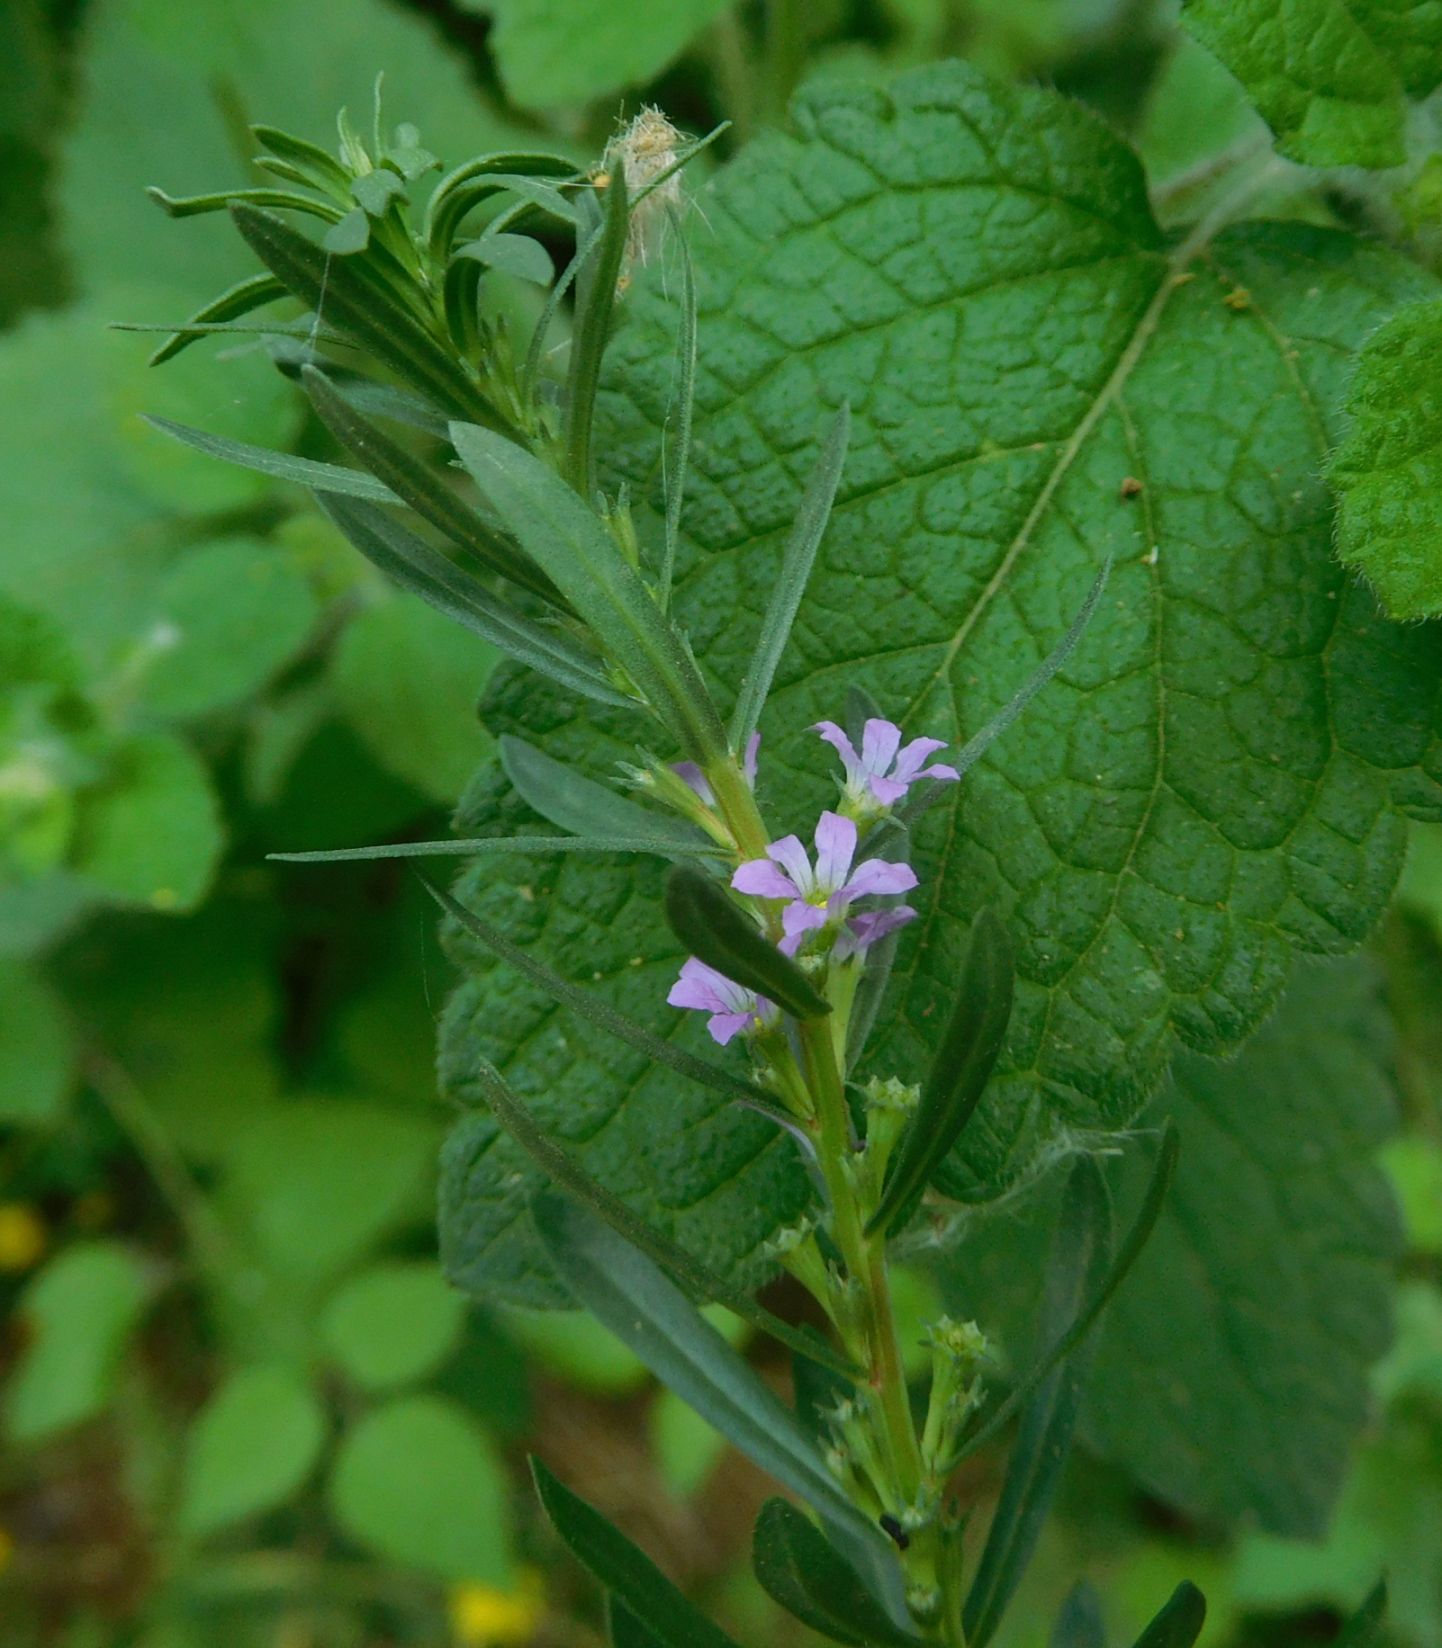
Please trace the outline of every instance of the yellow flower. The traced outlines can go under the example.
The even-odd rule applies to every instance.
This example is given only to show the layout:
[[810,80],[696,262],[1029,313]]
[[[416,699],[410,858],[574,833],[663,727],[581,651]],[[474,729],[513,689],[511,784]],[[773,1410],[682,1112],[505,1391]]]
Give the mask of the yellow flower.
[[454,1641],[462,1648],[505,1648],[529,1642],[536,1632],[544,1613],[544,1598],[541,1577],[534,1569],[522,1570],[516,1588],[508,1591],[478,1582],[465,1582],[453,1587],[450,1598],[450,1617]]
[[28,1270],[40,1259],[46,1247],[46,1229],[38,1214],[27,1203],[0,1203],[0,1272],[19,1272]]

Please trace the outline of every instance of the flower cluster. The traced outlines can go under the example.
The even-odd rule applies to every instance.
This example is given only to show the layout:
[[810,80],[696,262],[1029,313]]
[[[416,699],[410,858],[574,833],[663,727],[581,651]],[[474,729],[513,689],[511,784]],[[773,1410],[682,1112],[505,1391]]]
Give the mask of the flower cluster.
[[[860,754],[849,736],[835,723],[823,720],[812,729],[840,753],[844,771],[841,811],[824,810],[813,833],[814,857],[794,833],[767,845],[764,857],[742,861],[731,878],[732,889],[769,906],[768,917],[780,924],[779,948],[790,957],[805,954],[840,964],[864,956],[870,947],[914,918],[917,912],[905,903],[857,911],[852,907],[866,898],[899,896],[917,887],[917,875],[906,863],[859,855],[863,827],[883,816],[920,780],[955,781],[960,777],[953,767],[926,761],[944,746],[941,740],[920,737],[903,746],[900,727],[874,717],[865,723]],[[692,956],[666,999],[671,1005],[707,1013],[710,1035],[723,1046],[738,1034],[773,1027],[781,1017],[774,1005]],[[708,808],[716,803],[711,787],[697,766],[681,762],[674,770]],[[744,776],[755,787],[759,733],[749,741],[743,764]]]
[[922,737],[901,747],[901,729],[895,724],[877,717],[865,721],[860,754],[845,731],[835,723],[823,720],[811,728],[840,753],[845,773],[843,806],[861,818],[888,812],[918,780],[957,781],[960,775],[954,767],[942,764],[923,765],[929,756],[946,747],[943,740]]

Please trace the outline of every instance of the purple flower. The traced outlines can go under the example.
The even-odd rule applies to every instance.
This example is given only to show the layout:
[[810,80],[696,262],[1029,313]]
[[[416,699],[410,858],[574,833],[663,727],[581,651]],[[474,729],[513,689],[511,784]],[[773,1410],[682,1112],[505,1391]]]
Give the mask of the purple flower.
[[834,954],[838,961],[864,955],[871,945],[915,919],[917,912],[911,906],[901,905],[877,911],[865,912],[850,918],[838,939]]
[[739,1033],[754,1025],[765,1023],[776,1016],[775,1006],[693,956],[685,962],[667,998],[669,1005],[710,1013],[708,1029],[714,1041],[725,1046]]
[[[698,764],[688,761],[673,764],[672,769],[697,795],[706,806],[715,807],[716,799],[710,784]],[[752,733],[748,741],[742,764],[743,773],[749,785],[754,789],[757,775],[757,761],[761,735],[759,731]]]
[[845,767],[845,798],[860,811],[891,807],[905,795],[912,784],[923,778],[956,782],[960,775],[953,767],[943,764],[922,765],[930,755],[945,747],[944,741],[920,737],[901,747],[902,730],[894,723],[874,717],[865,722],[861,752],[859,756],[850,738],[837,724],[823,720],[811,728],[838,751]]
[[858,842],[857,823],[842,815],[827,810],[822,814],[815,831],[816,862],[814,867],[801,841],[794,834],[766,847],[767,857],[741,864],[730,883],[737,890],[754,896],[787,900],[782,926],[789,939],[823,927],[830,921],[841,920],[854,900],[866,896],[904,893],[917,885],[917,877],[907,864],[868,859],[852,869]]

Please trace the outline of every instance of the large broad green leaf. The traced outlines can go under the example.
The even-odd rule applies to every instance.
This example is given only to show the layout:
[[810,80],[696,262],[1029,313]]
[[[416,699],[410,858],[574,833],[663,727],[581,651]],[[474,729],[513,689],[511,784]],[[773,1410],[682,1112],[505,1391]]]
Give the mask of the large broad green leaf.
[[1442,12],[1428,0],[1190,0],[1182,13],[1186,26],[1221,58],[1246,88],[1277,136],[1281,150],[1295,159],[1314,166],[1390,167],[1403,163],[1409,99],[1423,98],[1442,81]]
[[[1081,1427],[1087,1444],[1123,1465],[1155,1495],[1198,1517],[1221,1522],[1247,1518],[1272,1531],[1313,1536],[1324,1528],[1350,1449],[1368,1414],[1367,1373],[1390,1336],[1391,1264],[1397,1248],[1396,1209],[1372,1155],[1394,1119],[1385,1022],[1370,969],[1350,961],[1300,968],[1280,1011],[1233,1063],[1184,1056],[1145,1121],[1174,1120],[1183,1139],[1179,1169],[1152,1239],[1105,1315]],[[1031,1304],[1029,1251],[1040,1252],[1047,1220],[1023,1224],[1009,1216],[984,1229],[938,1266],[950,1302],[1022,1345]],[[1136,1202],[1147,1153],[1132,1151],[1115,1185],[1123,1210]]]
[[[1164,248],[1134,158],[1087,113],[1046,92],[1000,88],[967,66],[946,64],[873,88],[821,85],[799,102],[799,136],[763,138],[722,174],[707,198],[692,486],[675,608],[722,696],[736,691],[829,406],[852,404],[851,453],[818,567],[764,720],[760,792],[776,828],[803,831],[833,796],[830,755],[804,727],[837,715],[853,682],[913,731],[964,740],[1001,707],[1062,635],[1108,554],[1115,567],[1091,626],[1055,681],[914,828],[921,917],[904,932],[873,1067],[914,1080],[925,1068],[950,1002],[970,921],[994,904],[1016,945],[1017,1000],[997,1076],[943,1175],[949,1191],[979,1201],[1023,1179],[1078,1130],[1108,1132],[1131,1124],[1180,1044],[1216,1054],[1238,1046],[1274,1005],[1298,950],[1349,950],[1374,922],[1397,876],[1405,837],[1395,806],[1437,809],[1439,636],[1388,626],[1332,558],[1329,502],[1319,477],[1352,347],[1399,303],[1432,290],[1415,269],[1342,236],[1293,225],[1246,225],[1207,247]],[[765,1206],[783,1220],[795,1201],[741,1182],[750,1122],[725,1120],[698,1136],[691,1099],[643,1068],[565,1033],[552,1011],[499,972],[464,989],[449,1013],[445,1068],[463,1093],[468,1037],[475,1035],[519,1091],[616,1171],[622,1192],[651,1211],[711,1201],[687,1236],[717,1259],[752,1250]],[[626,1011],[678,1035],[696,1035],[667,1009],[651,872],[571,863],[473,875],[462,890],[571,976],[625,992]],[[603,449],[660,517],[658,448],[672,389],[674,313],[653,285],[614,344]],[[536,1293],[537,1275],[513,1228],[521,1198],[488,1122],[469,1121],[454,1147],[449,1216],[464,1235],[467,1285]],[[514,732],[599,775],[628,752],[624,729],[502,671],[484,709],[493,732]],[[466,834],[520,824],[497,789],[467,808]]]
[[1339,495],[1338,550],[1345,561],[1365,574],[1389,612],[1400,620],[1442,616],[1442,407],[1435,393],[1436,365],[1442,345],[1442,303],[1425,303],[1405,308],[1368,340],[1359,357],[1346,400],[1351,427],[1329,466],[1329,479]]
[[469,8],[489,11],[496,20],[490,42],[506,92],[516,104],[533,108],[552,109],[614,93],[648,81],[669,64],[701,29],[727,8],[729,0],[651,0],[644,10],[597,6],[587,0],[463,0]]

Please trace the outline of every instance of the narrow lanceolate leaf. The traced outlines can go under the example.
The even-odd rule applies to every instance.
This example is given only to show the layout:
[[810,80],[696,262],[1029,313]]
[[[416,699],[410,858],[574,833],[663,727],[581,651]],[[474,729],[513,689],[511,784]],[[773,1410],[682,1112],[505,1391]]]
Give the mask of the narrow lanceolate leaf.
[[233,190],[189,197],[172,197],[159,188],[152,187],[146,190],[148,196],[171,217],[181,218],[221,211],[236,203],[258,208],[295,210],[318,217],[329,223],[339,222],[344,215],[339,206],[288,191],[260,188]]
[[286,287],[272,275],[262,274],[249,277],[235,284],[196,311],[187,327],[176,330],[173,336],[152,354],[148,364],[157,366],[175,357],[192,342],[205,335],[198,327],[230,323],[262,306],[286,295]]
[[1164,1129],[1156,1161],[1143,1200],[1116,1257],[1101,1282],[1069,1327],[1052,1341],[1021,1382],[965,1442],[961,1457],[970,1456],[999,1432],[1050,1374],[1085,1341],[1106,1307],[1139,1258],[1155,1228],[1176,1171],[1180,1147],[1176,1127],[1169,1121]]
[[630,678],[688,755],[705,763],[724,752],[725,737],[708,691],[684,643],[595,514],[570,487],[532,455],[486,429],[458,422],[450,430],[455,450],[503,524],[591,626],[599,642]]
[[1337,549],[1343,561],[1365,575],[1391,616],[1402,620],[1442,616],[1442,406],[1435,389],[1438,358],[1442,355],[1442,303],[1430,302],[1407,307],[1368,339],[1358,356],[1345,403],[1351,426],[1329,465],[1328,477],[1339,498]]
[[900,1630],[878,1605],[850,1563],[834,1549],[821,1531],[796,1507],[780,1499],[770,1499],[763,1507],[753,1531],[752,1563],[758,1581],[772,1599],[807,1626],[834,1641],[860,1648],[902,1648],[919,1640],[914,1635]]
[[679,248],[681,268],[681,295],[677,343],[678,375],[675,400],[667,419],[663,440],[664,541],[659,580],[661,606],[669,605],[673,580],[692,435],[694,413],[697,342],[697,320],[694,265],[687,240],[676,221],[676,242]]
[[[1044,1380],[1024,1413],[989,1534],[962,1613],[967,1648],[984,1648],[996,1631],[1026,1569],[1057,1490],[1078,1417],[1087,1371],[1087,1357],[1075,1351]],[[1106,1187],[1094,1159],[1083,1157],[1071,1174],[1054,1238],[1039,1326],[1042,1339],[1054,1338],[1084,1309],[1085,1302],[1102,1288],[1111,1258],[1111,1214]]]
[[289,167],[305,176],[312,186],[340,201],[348,199],[351,181],[346,171],[332,155],[318,146],[275,127],[263,124],[253,124],[250,129],[256,140]]
[[452,240],[465,214],[494,194],[512,188],[511,178],[575,177],[574,163],[554,154],[511,151],[485,155],[463,163],[439,181],[427,205],[423,228],[432,258],[442,262],[449,256]]
[[1388,1583],[1384,1578],[1378,1580],[1360,1607],[1344,1624],[1341,1634],[1336,1640],[1336,1648],[1372,1648],[1384,1623],[1388,1605]]
[[975,921],[952,1013],[922,1088],[918,1107],[888,1178],[882,1200],[868,1224],[868,1233],[888,1229],[913,1203],[952,1148],[975,1111],[1001,1051],[1012,1009],[1015,972],[1011,944],[1006,928],[992,909],[984,908]]
[[844,401],[833,421],[796,514],[750,664],[743,679],[729,729],[732,749],[742,752],[758,724],[814,565],[816,554],[830,517],[845,461],[850,429],[850,408]]
[[288,481],[321,492],[342,494],[381,504],[394,504],[401,501],[382,482],[368,474],[339,465],[303,458],[210,433],[159,416],[143,415],[147,423],[162,433],[211,457],[249,469],[276,479]]
[[1080,1581],[1069,1592],[1061,1608],[1049,1639],[1048,1648],[1106,1648],[1106,1643],[1099,1595],[1088,1581]]
[[596,490],[593,430],[601,365],[611,330],[617,290],[629,232],[629,212],[624,167],[614,166],[607,185],[601,234],[594,251],[579,269],[570,361],[562,408],[562,435],[567,477],[583,499],[592,499]]
[[770,1095],[729,1070],[679,1048],[610,1008],[595,992],[572,984],[539,962],[441,889],[426,881],[427,888],[445,910],[471,935],[559,1002],[608,1033],[699,1084],[754,1107],[759,1103],[768,1114],[774,1107]]
[[610,1648],[666,1648],[665,1641],[646,1625],[621,1601],[612,1593],[607,1598],[606,1617],[607,1637]]
[[473,511],[428,465],[407,451],[350,404],[319,370],[308,366],[302,368],[302,380],[318,415],[338,441],[402,502],[487,568],[552,602],[556,600],[555,586]]
[[676,1286],[649,1259],[577,1203],[544,1196],[533,1205],[533,1218],[548,1257],[574,1298],[628,1345],[655,1375],[757,1465],[808,1503],[849,1537],[875,1549],[886,1540],[852,1504],[826,1466],[816,1446],[791,1413]]
[[560,828],[582,836],[602,832],[651,843],[651,850],[668,857],[691,857],[714,849],[695,827],[672,815],[646,809],[521,739],[506,734],[499,742],[503,769],[529,807]]
[[370,503],[347,497],[317,493],[320,507],[354,546],[390,578],[460,624],[483,637],[511,657],[569,689],[601,703],[633,708],[634,703],[610,685],[595,663],[561,632],[532,621],[498,598],[479,582]]
[[[483,857],[488,854],[582,853],[605,854],[634,854],[672,856],[676,850],[656,837],[527,835],[514,837],[490,837],[392,843],[347,848],[268,854],[268,859],[279,862],[332,862],[435,857]],[[689,851],[717,851],[701,843]]]
[[248,205],[232,205],[231,216],[252,250],[280,281],[327,324],[347,334],[361,348],[456,415],[470,417],[494,415],[477,385],[420,323],[401,306],[384,282],[359,258],[335,257],[272,213]]
[[669,875],[665,897],[666,918],[676,936],[698,959],[802,1021],[825,1016],[833,1010],[830,1003],[815,988],[800,967],[763,934],[714,878],[680,865]]
[[[477,1077],[490,1109],[507,1132],[554,1184],[572,1196],[699,1298],[721,1304],[762,1332],[853,1384],[861,1373],[813,1334],[794,1328],[759,1305],[748,1292],[736,1288],[650,1226],[594,1178],[565,1147],[545,1134],[524,1104],[492,1066],[480,1060]],[[772,1112],[781,1125],[792,1125],[784,1114]]]
[[[1037,670],[990,721],[971,737],[950,762],[960,774],[965,774],[999,736],[1018,719],[1033,699],[1055,676],[1077,645],[1096,611],[1111,571],[1112,563],[1109,558],[1092,585],[1082,605],[1062,638]],[[937,786],[931,786],[930,793],[935,794]]]
[[537,1458],[530,1462],[537,1491],[551,1525],[579,1562],[611,1593],[615,1594],[664,1648],[737,1648],[733,1641],[696,1608],[638,1547],[605,1517],[563,1485]]
[[1185,1580],[1177,1588],[1168,1602],[1137,1639],[1134,1648],[1192,1648],[1200,1634],[1205,1621],[1206,1605],[1204,1596],[1194,1584]]

